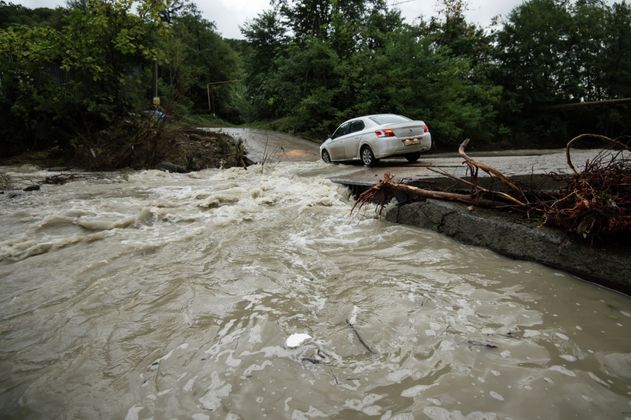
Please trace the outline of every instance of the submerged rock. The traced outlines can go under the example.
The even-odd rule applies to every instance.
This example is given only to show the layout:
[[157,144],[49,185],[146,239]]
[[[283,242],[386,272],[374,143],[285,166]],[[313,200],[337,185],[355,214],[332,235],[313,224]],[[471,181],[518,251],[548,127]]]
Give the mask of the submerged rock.
[[162,161],[164,162],[160,162],[157,166],[157,169],[168,172],[183,173],[187,172],[186,168],[183,166],[172,163],[168,161]]
[[24,188],[23,187],[23,191],[27,192],[34,191],[39,191],[40,189],[40,185],[36,184],[28,186]]

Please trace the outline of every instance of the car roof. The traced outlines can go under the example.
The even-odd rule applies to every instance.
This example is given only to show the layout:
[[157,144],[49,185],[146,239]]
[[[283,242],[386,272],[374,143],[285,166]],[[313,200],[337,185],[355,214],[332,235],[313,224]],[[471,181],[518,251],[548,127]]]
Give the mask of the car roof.
[[406,117],[404,116],[399,114],[391,113],[382,113],[378,114],[375,114],[367,115],[361,118],[366,118],[384,116],[388,116],[393,115],[397,116]]
[[407,118],[409,118],[399,114],[389,113],[382,113],[380,114],[373,114],[360,116],[352,118],[345,120],[342,124],[362,119],[370,119],[371,117],[390,116],[392,115]]

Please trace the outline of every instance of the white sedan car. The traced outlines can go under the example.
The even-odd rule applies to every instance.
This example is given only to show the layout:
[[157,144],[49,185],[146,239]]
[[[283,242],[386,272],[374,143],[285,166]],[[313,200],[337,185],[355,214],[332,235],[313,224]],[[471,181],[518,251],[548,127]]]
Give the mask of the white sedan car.
[[337,161],[360,160],[367,166],[372,166],[381,158],[397,156],[403,156],[410,162],[417,161],[421,153],[431,148],[431,135],[427,126],[423,121],[410,119],[401,115],[389,114],[378,114],[354,118],[342,123],[335,131],[320,147],[320,154],[323,161],[327,163]]

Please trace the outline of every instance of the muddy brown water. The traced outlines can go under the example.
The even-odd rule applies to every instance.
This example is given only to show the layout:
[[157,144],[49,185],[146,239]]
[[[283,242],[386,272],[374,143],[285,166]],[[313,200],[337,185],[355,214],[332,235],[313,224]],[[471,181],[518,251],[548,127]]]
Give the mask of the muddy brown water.
[[[44,185],[39,192],[0,195],[0,418],[182,418],[205,419],[318,418],[445,419],[544,418],[631,418],[631,299],[537,264],[507,259],[484,249],[462,245],[435,233],[380,221],[371,210],[350,216],[351,201],[345,189],[325,178],[358,168],[287,162],[257,168],[178,174],[149,171],[96,177],[63,185]],[[15,179],[41,179],[46,175],[31,168],[1,168]],[[313,337],[296,348],[287,348],[286,339],[297,332]]]

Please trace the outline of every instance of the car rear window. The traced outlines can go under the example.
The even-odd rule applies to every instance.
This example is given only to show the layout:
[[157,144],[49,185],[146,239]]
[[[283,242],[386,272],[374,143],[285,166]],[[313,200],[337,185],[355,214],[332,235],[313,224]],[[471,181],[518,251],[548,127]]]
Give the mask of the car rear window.
[[371,116],[370,119],[379,125],[393,123],[398,123],[407,121],[411,121],[411,119],[399,115],[391,114],[381,114],[383,115],[379,115]]

